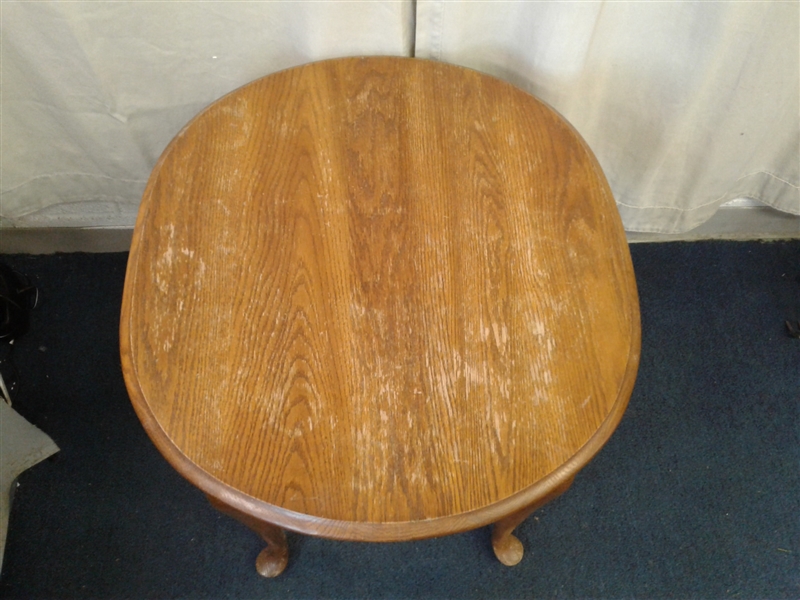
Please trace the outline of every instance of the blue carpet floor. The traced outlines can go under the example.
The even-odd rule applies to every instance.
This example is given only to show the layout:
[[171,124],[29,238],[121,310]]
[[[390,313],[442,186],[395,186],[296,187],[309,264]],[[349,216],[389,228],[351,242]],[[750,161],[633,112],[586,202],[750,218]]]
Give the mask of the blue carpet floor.
[[505,568],[492,557],[487,528],[441,539],[399,544],[357,544],[289,535],[290,563],[282,577],[268,581],[257,576],[252,563],[262,546],[258,538],[233,520],[220,515],[162,459],[145,434],[128,401],[120,370],[117,330],[126,254],[0,257],[33,280],[41,291],[41,303],[32,316],[31,331],[16,343],[13,357],[19,383],[14,408],[54,438],[62,452],[22,474],[14,501],[0,586],[3,598],[800,598],[800,340],[787,335],[784,321],[800,319],[800,241],[764,243],[707,242],[633,245],[632,251],[640,294],[643,338],[641,367],[628,411],[611,440],[562,498],[543,508],[517,530],[527,553],[518,567]]

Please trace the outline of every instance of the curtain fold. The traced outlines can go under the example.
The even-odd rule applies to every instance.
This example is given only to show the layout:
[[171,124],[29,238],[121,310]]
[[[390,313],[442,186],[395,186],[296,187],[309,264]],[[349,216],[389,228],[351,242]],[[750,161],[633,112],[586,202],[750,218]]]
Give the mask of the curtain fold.
[[785,212],[800,213],[800,2],[525,2],[449,0],[378,0],[371,2],[5,2],[0,4],[0,128],[0,226],[131,226],[148,173],[166,144],[193,115],[218,97],[259,76],[310,61],[349,55],[390,54],[442,60],[496,75],[540,97],[567,117],[593,148],[610,182],[627,230],[670,233],[687,231],[703,223],[726,201],[742,197],[754,198]]
[[299,64],[334,57],[367,54],[410,55],[413,39],[413,2],[391,2],[4,2],[0,6],[0,63],[2,134],[0,153],[0,226],[132,226],[149,172],[167,143],[191,117],[217,98],[258,77]]
[[464,65],[506,79],[548,102],[571,122],[594,150],[612,186],[626,229],[634,231],[672,233],[688,231],[709,219],[723,202],[742,197],[753,198],[782,211],[800,215],[800,107],[800,2],[494,2],[417,0],[416,56]]

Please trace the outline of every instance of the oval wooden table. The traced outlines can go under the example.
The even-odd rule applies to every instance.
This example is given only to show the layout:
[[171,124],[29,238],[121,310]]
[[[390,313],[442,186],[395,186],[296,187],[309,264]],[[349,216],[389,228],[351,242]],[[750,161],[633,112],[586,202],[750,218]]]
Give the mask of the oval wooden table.
[[638,300],[628,247],[611,191],[591,151],[569,124],[543,102],[497,79],[461,67],[421,60],[385,57],[330,60],[287,70],[248,84],[207,107],[176,136],[158,161],[143,196],[127,269],[121,323],[121,362],[132,403],[154,444],[180,473],[207,494],[213,505],[261,533],[268,545],[256,562],[261,575],[276,576],[288,562],[284,529],[343,540],[394,541],[434,537],[495,523],[492,540],[497,557],[508,566],[521,560],[523,548],[511,531],[534,509],[565,490],[576,473],[600,450],[622,417],[634,383],[640,347]]

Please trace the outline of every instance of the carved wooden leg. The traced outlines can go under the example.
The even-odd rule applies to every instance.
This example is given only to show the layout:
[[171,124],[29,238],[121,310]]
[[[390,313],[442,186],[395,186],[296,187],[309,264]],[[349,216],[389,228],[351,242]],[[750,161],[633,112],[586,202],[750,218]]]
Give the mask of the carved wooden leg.
[[260,535],[267,544],[266,548],[259,554],[256,560],[256,568],[259,574],[267,578],[275,577],[281,574],[287,565],[288,561],[288,549],[285,532],[276,526],[241,512],[225,504],[211,496],[206,496],[213,507],[223,513],[236,519]]
[[513,566],[519,563],[522,558],[524,551],[522,544],[513,534],[513,530],[525,520],[530,514],[566,491],[570,486],[574,478],[570,478],[560,485],[547,495],[530,506],[508,516],[494,524],[492,535],[492,544],[494,552],[499,561],[507,566]]

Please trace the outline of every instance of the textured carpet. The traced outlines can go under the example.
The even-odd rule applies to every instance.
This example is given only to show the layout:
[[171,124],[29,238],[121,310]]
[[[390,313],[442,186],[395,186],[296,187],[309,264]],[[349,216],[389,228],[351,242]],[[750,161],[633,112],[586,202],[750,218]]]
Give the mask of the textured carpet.
[[15,344],[16,410],[55,439],[62,452],[22,474],[16,491],[0,585],[2,598],[528,598],[532,597],[669,598],[800,598],[800,340],[787,336],[784,321],[800,318],[800,241],[765,243],[706,242],[632,246],[642,311],[643,349],[638,379],[627,413],[606,447],[580,474],[568,494],[539,511],[517,530],[527,552],[520,566],[506,569],[492,557],[488,528],[440,539],[398,544],[361,544],[331,541],[289,534],[290,562],[284,574],[273,581],[257,577],[253,563],[263,544],[239,523],[219,514],[162,459],[143,431],[129,403],[120,371],[117,330],[126,254],[7,256],[2,259],[30,277],[42,292],[29,333]]

